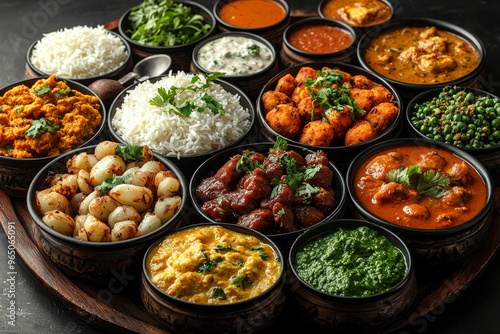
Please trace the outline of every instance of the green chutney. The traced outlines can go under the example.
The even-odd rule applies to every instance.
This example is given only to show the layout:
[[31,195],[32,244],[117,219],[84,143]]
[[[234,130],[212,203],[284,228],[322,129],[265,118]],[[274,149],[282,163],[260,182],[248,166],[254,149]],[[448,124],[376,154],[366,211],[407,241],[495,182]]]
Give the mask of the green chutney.
[[377,231],[365,226],[352,230],[339,230],[322,236],[303,245],[296,253],[296,269],[299,276],[314,288],[333,295],[356,297],[369,296],[389,290],[404,278],[406,274],[406,262],[403,253],[383,236],[379,235]]

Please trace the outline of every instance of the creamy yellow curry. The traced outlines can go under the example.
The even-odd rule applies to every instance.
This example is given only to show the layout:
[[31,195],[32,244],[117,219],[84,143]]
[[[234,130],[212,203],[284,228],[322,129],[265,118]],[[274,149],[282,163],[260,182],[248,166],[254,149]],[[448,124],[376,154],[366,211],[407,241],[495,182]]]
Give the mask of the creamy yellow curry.
[[81,145],[93,135],[95,130],[101,122],[102,118],[99,112],[100,105],[97,97],[83,94],[70,88],[64,81],[58,81],[54,75],[46,79],[40,79],[31,87],[20,85],[16,86],[0,97],[0,155],[16,158],[34,158],[58,155]]
[[404,27],[383,33],[373,39],[364,54],[365,60],[374,71],[386,77],[400,82],[416,84],[434,84],[448,82],[462,77],[473,71],[479,65],[479,56],[477,50],[465,40],[451,33],[433,27]]
[[190,302],[204,304],[224,304],[240,302],[257,296],[269,289],[279,279],[282,264],[281,260],[271,247],[255,237],[232,231],[220,226],[211,225],[190,228],[175,233],[167,237],[148,253],[146,267],[147,273],[154,284],[171,296]]

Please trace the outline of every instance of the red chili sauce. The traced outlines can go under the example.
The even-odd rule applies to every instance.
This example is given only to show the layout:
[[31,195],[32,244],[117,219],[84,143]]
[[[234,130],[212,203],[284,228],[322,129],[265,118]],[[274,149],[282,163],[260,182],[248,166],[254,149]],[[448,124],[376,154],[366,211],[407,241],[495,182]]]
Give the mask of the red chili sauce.
[[328,25],[312,25],[299,28],[293,31],[288,38],[289,43],[296,48],[307,52],[316,53],[331,53],[343,50],[349,47],[353,41],[352,35],[346,30]]
[[223,21],[234,26],[246,28],[260,28],[273,25],[283,20],[286,15],[285,9],[277,2],[270,0],[236,0],[225,3],[219,10],[218,15]]

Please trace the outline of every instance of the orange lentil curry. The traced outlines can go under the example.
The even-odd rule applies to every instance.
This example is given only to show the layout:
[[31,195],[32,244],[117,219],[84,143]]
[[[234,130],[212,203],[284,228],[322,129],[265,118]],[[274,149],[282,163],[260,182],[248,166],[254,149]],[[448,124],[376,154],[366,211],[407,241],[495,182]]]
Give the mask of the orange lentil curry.
[[97,97],[83,94],[70,88],[64,81],[58,81],[54,75],[46,79],[40,79],[30,88],[21,84],[13,88],[0,97],[0,155],[15,158],[34,158],[58,155],[74,148],[82,144],[93,135],[95,130],[101,122],[102,118],[99,112],[100,105]]

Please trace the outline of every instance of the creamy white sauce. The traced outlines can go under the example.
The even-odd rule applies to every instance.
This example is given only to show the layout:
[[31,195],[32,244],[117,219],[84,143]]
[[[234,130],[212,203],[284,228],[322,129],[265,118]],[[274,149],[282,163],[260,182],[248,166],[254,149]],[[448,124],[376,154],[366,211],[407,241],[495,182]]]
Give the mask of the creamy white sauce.
[[244,37],[234,36],[226,36],[214,40],[207,43],[200,48],[197,55],[197,61],[200,66],[206,70],[212,72],[224,72],[228,76],[234,76],[250,74],[261,71],[269,65],[272,61],[272,54],[268,47],[256,40]]

